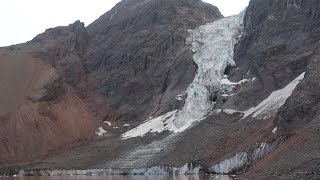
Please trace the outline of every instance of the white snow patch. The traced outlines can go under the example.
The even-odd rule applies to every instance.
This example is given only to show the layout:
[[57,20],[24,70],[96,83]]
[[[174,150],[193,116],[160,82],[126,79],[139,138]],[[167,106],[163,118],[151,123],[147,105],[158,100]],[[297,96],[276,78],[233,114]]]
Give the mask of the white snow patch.
[[122,139],[127,139],[133,137],[143,136],[149,132],[154,133],[159,133],[165,130],[171,130],[173,129],[169,129],[172,125],[171,126],[168,124],[172,124],[174,119],[177,112],[177,110],[173,111],[172,111],[165,114],[156,118],[150,120],[131,130],[127,132],[122,135]]
[[223,97],[228,97],[236,95],[234,93],[232,94],[226,94],[220,95]]
[[186,95],[186,92],[183,92],[177,95],[178,97],[181,96],[179,97]]
[[181,101],[184,100],[180,97],[176,97],[177,100]]
[[239,84],[243,84],[241,83],[249,82],[249,80],[247,79],[242,79],[242,80],[237,83]]
[[109,126],[113,125],[110,123],[112,122],[107,121],[105,121],[103,122]]
[[[156,132],[158,133],[167,130],[177,133],[184,131],[195,123],[204,119],[212,110],[214,103],[210,99],[211,94],[218,90],[231,91],[235,85],[237,85],[247,81],[246,79],[236,83],[231,82],[224,76],[224,72],[227,66],[235,66],[234,55],[234,45],[238,42],[238,38],[241,34],[243,29],[243,19],[245,12],[244,11],[238,15],[225,18],[199,27],[193,30],[188,30],[189,34],[185,42],[192,45],[191,49],[194,53],[193,58],[194,62],[198,65],[198,71],[193,81],[188,87],[186,92],[187,96],[184,107],[181,110],[169,112],[163,115],[148,121],[122,135],[123,139],[134,137],[142,136],[149,132]],[[181,95],[179,99],[183,99]]]
[[185,92],[183,92],[178,95],[176,97],[177,100],[184,100],[183,97],[186,96],[187,93]]
[[241,84],[250,81],[247,79],[243,79],[238,82],[232,82],[226,78],[225,78],[221,80],[221,84],[228,85],[240,85]]
[[222,111],[225,113],[231,115],[238,112],[241,112],[236,110],[230,109],[226,109]]
[[222,111],[222,109],[217,109],[213,110],[212,114],[220,114]]
[[107,132],[106,130],[101,127],[99,127],[97,131],[95,133],[96,135],[101,136]]
[[276,127],[272,130],[273,131],[271,132],[275,134],[277,131],[277,127]]
[[255,77],[251,80],[254,81],[256,80],[256,77]]
[[243,112],[244,114],[243,118],[245,118],[252,114],[252,117],[256,117],[260,119],[267,118],[268,118],[276,114],[279,108],[284,105],[286,101],[291,95],[293,91],[299,83],[304,77],[305,73],[303,73],[285,87],[282,89],[272,92],[270,96],[259,104],[258,106],[254,107],[251,108]]
[[123,127],[129,127],[131,125],[129,124],[124,124]]

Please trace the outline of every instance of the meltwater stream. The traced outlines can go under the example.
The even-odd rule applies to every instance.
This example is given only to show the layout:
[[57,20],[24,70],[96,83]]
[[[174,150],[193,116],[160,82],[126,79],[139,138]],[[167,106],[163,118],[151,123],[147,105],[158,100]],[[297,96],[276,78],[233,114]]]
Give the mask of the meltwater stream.
[[218,175],[199,176],[197,175],[191,175],[189,176],[42,176],[34,177],[30,176],[22,177],[0,177],[1,180],[232,180],[232,178],[228,176]]

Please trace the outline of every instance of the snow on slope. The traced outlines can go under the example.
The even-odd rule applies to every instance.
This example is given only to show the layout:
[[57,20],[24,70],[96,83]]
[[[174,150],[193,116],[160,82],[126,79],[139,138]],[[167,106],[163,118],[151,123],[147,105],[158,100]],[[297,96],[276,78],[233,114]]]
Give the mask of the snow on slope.
[[244,80],[236,83],[232,83],[224,77],[224,72],[227,67],[236,65],[233,59],[234,47],[241,35],[243,27],[243,19],[245,12],[243,12],[238,15],[225,18],[199,27],[193,30],[189,30],[190,36],[186,39],[187,43],[192,45],[191,49],[194,53],[193,58],[194,62],[198,65],[198,72],[193,81],[189,86],[186,92],[187,96],[184,107],[179,111],[173,111],[149,121],[121,135],[123,139],[134,137],[142,136],[149,132],[160,132],[164,130],[169,130],[176,133],[181,132],[190,127],[194,123],[202,120],[212,109],[214,104],[209,98],[216,90],[230,91],[233,87],[247,80]]
[[300,82],[304,77],[305,73],[303,73],[300,75],[285,87],[276,91],[272,92],[269,97],[262,101],[260,104],[245,111],[240,111],[231,109],[227,109],[223,110],[223,112],[230,115],[238,112],[244,114],[242,118],[243,119],[251,115],[251,116],[255,118],[262,119],[268,118],[274,116],[278,111],[280,107],[284,105],[286,101],[291,95],[293,91]]
[[96,135],[101,136],[107,132],[106,130],[101,127],[99,127],[97,131],[95,133]]
[[276,114],[279,108],[284,105],[286,101],[291,95],[293,91],[299,83],[304,77],[305,73],[303,73],[285,87],[282,89],[272,92],[270,96],[259,104],[258,106],[254,107],[251,108],[243,112],[244,114],[243,118],[245,118],[252,114],[252,117],[255,117],[260,119],[263,118],[268,118]]
[[141,136],[149,132],[154,133],[159,133],[165,130],[170,130],[172,129],[168,129],[168,124],[172,124],[173,121],[177,112],[177,110],[174,111],[170,112],[169,112],[163,115],[148,121],[133,129],[123,134],[123,139],[126,139],[132,137],[136,137]]

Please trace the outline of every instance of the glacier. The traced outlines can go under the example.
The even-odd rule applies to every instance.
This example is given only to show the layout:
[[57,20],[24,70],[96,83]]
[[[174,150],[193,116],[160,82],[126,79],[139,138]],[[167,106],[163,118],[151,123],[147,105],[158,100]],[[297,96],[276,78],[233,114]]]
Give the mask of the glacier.
[[262,142],[259,146],[240,152],[237,153],[229,158],[226,159],[208,168],[208,172],[215,174],[239,174],[245,171],[249,167],[253,165],[258,161],[268,155],[274,150],[281,144],[285,141],[285,137],[278,137],[278,138],[270,142]]
[[[244,11],[237,15],[228,17],[199,27],[193,30],[188,30],[189,35],[186,40],[186,44],[191,45],[191,49],[194,54],[193,59],[198,67],[198,71],[193,81],[186,90],[187,97],[184,106],[181,110],[176,110],[150,120],[131,130],[123,134],[121,138],[126,139],[136,137],[143,136],[149,132],[156,132],[158,133],[167,130],[176,133],[182,132],[192,126],[193,124],[202,120],[211,112],[215,103],[210,100],[211,95],[218,90],[226,93],[232,90],[234,86],[238,85],[249,80],[244,80],[234,83],[230,82],[224,75],[225,69],[229,66],[235,66],[234,55],[234,46],[242,36],[243,26],[243,20],[245,12]],[[177,99],[181,99],[181,95],[177,95]]]

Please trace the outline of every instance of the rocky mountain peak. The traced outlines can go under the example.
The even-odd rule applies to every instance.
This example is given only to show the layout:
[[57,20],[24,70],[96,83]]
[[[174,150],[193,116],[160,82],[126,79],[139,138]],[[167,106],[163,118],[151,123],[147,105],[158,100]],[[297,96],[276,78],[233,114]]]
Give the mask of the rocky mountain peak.
[[103,15],[97,20],[87,27],[88,32],[91,38],[89,50],[86,56],[85,67],[91,72],[99,71],[102,76],[95,85],[98,91],[107,97],[111,106],[119,110],[119,114],[120,120],[134,122],[146,119],[150,116],[158,115],[168,110],[173,110],[179,104],[173,98],[185,90],[193,78],[196,70],[191,57],[192,52],[185,42],[187,35],[187,30],[223,17],[217,8],[201,1],[177,0],[173,1],[167,0],[136,0],[132,1],[126,0],[120,2],[110,11]]

